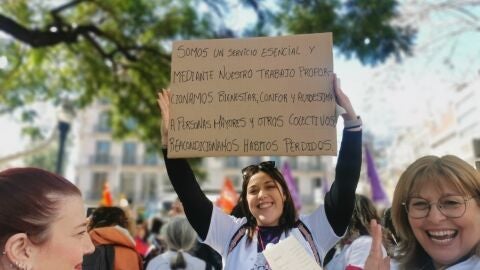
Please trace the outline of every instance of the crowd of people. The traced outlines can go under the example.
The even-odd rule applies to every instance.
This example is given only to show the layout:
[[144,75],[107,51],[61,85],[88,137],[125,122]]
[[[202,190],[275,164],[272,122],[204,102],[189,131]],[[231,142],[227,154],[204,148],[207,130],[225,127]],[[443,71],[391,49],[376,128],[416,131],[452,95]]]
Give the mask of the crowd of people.
[[[294,237],[317,264],[327,270],[383,270],[390,269],[447,270],[480,269],[480,173],[465,161],[455,156],[425,156],[413,162],[402,174],[396,186],[391,207],[381,213],[368,198],[355,193],[360,175],[362,160],[362,122],[355,112],[350,101],[337,84],[335,75],[332,80],[337,105],[343,108],[344,129],[335,170],[334,181],[322,204],[309,214],[298,213],[283,175],[272,160],[248,166],[241,171],[243,179],[238,205],[231,215],[219,209],[203,193],[188,162],[181,158],[168,158],[168,148],[163,148],[165,164],[169,178],[179,198],[172,206],[168,220],[155,219],[148,227],[144,221],[135,222],[124,209],[117,207],[97,207],[90,216],[86,216],[80,190],[68,180],[51,172],[35,168],[13,168],[0,172],[0,270],[15,269],[32,270],[55,269],[148,269],[245,269],[250,270],[271,269],[263,251],[289,237]],[[162,143],[167,143],[170,111],[170,92],[165,90],[160,93],[158,102],[162,113]]]

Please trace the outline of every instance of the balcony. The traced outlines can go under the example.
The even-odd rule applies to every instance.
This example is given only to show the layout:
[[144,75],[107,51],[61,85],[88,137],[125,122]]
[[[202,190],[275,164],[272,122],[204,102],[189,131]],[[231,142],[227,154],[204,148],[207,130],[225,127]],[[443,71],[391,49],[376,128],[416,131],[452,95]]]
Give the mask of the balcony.
[[110,133],[111,131],[111,130],[110,126],[102,124],[96,124],[94,127],[94,132],[99,133]]
[[159,164],[159,160],[157,155],[155,154],[147,154],[149,155],[145,155],[143,159],[143,165],[150,166],[155,166]]
[[137,165],[137,160],[135,156],[123,156],[122,159],[122,165]]
[[92,165],[112,165],[113,163],[113,158],[111,155],[103,154],[96,154],[92,156],[90,156],[90,162],[88,162]]

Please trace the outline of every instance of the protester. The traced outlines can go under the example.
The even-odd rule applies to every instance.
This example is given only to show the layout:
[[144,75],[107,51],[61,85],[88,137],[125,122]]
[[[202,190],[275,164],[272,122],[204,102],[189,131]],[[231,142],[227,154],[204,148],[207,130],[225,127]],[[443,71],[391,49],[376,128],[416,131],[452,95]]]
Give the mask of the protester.
[[14,168],[0,172],[0,269],[81,269],[84,255],[93,252],[94,247],[87,233],[87,222],[84,205],[79,189],[69,181],[58,175],[36,168]]
[[[184,206],[186,215],[201,239],[218,251],[223,257],[226,269],[270,269],[262,253],[267,244],[275,243],[289,235],[296,237],[315,259],[320,264],[327,251],[341,238],[347,227],[354,207],[355,191],[360,173],[361,161],[361,122],[355,113],[348,98],[337,86],[335,76],[333,81],[337,103],[347,111],[342,115],[345,120],[343,138],[336,169],[336,179],[330,191],[326,196],[326,202],[310,215],[298,217],[286,183],[282,175],[272,162],[264,162],[249,166],[242,170],[243,182],[240,200],[246,217],[238,219],[226,214],[220,209],[214,206],[201,190],[186,159],[171,159],[167,157],[167,150],[164,146],[164,155],[167,171],[173,186]],[[168,131],[171,93],[167,89],[159,94],[159,103],[162,113],[162,143],[166,146],[168,139]],[[231,238],[244,231],[237,243]]]
[[134,234],[135,245],[137,252],[144,258],[149,250],[149,245],[148,240],[149,234],[148,225],[144,220],[140,219],[139,218],[136,222],[135,229],[135,236]]
[[95,253],[85,256],[84,269],[104,270],[104,266],[109,267],[114,266],[107,269],[122,270],[136,270],[143,269],[143,263],[140,254],[136,251],[135,242],[128,230],[130,222],[125,212],[121,207],[98,207],[93,213],[89,225],[89,234],[96,247]]
[[154,238],[155,238],[159,235],[164,223],[163,219],[160,217],[159,217],[156,216],[151,219],[148,238],[148,242],[152,242]]
[[[394,257],[395,262],[390,269],[431,269],[454,270],[480,269],[480,175],[471,165],[456,156],[447,155],[442,157],[430,156],[422,157],[411,164],[401,176],[395,190],[392,206],[392,213],[393,223],[401,240]],[[376,239],[369,258],[367,270],[389,269],[388,265],[383,265],[378,250],[378,239]]]
[[369,253],[372,243],[372,238],[370,235],[370,221],[373,219],[379,221],[380,217],[378,216],[377,211],[372,201],[368,198],[366,196],[357,194],[352,218],[346,233],[339,244],[339,250],[330,262],[325,266],[326,270],[352,270],[363,269],[364,265]]
[[192,249],[196,242],[197,235],[185,217],[178,216],[171,219],[166,225],[164,238],[167,244],[167,251],[151,260],[147,267],[147,270],[167,270],[174,269],[197,270],[202,270],[206,268],[206,262],[189,254],[188,251]]
[[148,242],[150,245],[143,260],[144,268],[146,268],[148,264],[153,258],[166,251],[167,247],[165,242],[160,236],[161,229],[164,228],[164,221],[159,217],[152,217],[151,223],[149,231]]
[[151,261],[153,259],[167,250],[167,245],[165,240],[159,235],[157,236],[151,240],[151,247],[144,259],[143,262],[144,269],[146,269]]
[[400,240],[393,225],[393,223],[391,215],[391,208],[387,208],[384,212],[381,222],[384,232],[384,237],[383,242],[389,256],[393,256],[398,245],[399,240]]
[[[193,248],[188,252],[192,255],[206,262],[206,266],[205,270],[218,270],[222,269],[222,258],[220,254],[209,246],[201,242],[197,239],[195,244]],[[184,208],[180,200],[177,197],[173,203],[172,202],[171,208],[168,212],[169,217],[185,216]]]

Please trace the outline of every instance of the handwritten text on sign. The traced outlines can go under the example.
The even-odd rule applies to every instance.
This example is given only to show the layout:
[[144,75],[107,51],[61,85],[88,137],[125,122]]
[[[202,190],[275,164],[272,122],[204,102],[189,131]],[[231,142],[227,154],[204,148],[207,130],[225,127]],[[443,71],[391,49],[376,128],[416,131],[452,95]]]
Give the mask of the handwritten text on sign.
[[331,83],[333,68],[331,33],[323,33],[280,37],[183,41],[174,42],[172,52],[171,88],[172,92],[168,148],[170,157],[281,155],[336,155],[336,130],[335,101]]

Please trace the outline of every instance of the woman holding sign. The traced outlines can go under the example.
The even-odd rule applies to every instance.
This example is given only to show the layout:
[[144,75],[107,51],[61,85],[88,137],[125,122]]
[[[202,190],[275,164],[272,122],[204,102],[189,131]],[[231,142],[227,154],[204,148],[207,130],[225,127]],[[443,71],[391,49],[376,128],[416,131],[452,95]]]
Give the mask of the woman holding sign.
[[338,105],[347,110],[342,115],[345,127],[336,168],[335,180],[325,198],[325,204],[318,207],[312,214],[298,217],[293,201],[283,176],[271,161],[248,166],[242,170],[243,178],[242,189],[239,202],[245,214],[245,218],[236,218],[226,214],[220,209],[214,206],[201,190],[189,165],[185,159],[171,159],[167,157],[167,151],[170,96],[169,89],[160,93],[158,102],[162,113],[162,141],[166,168],[173,186],[184,206],[187,218],[202,240],[220,253],[223,257],[225,269],[270,269],[262,251],[270,244],[274,244],[290,236],[294,236],[313,258],[321,265],[326,252],[336,244],[345,232],[350,220],[354,206],[355,192],[359,177],[362,158],[361,147],[362,140],[361,121],[357,116],[348,98],[337,85],[336,77],[333,75],[333,86]]

